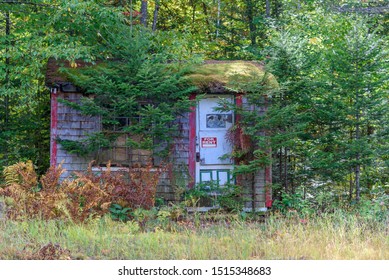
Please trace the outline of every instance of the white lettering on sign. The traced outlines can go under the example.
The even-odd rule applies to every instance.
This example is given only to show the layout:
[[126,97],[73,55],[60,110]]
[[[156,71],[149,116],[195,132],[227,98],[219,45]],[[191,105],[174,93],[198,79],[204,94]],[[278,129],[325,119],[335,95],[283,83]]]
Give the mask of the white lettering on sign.
[[202,137],[201,140],[201,147],[204,148],[216,148],[217,146],[217,137]]

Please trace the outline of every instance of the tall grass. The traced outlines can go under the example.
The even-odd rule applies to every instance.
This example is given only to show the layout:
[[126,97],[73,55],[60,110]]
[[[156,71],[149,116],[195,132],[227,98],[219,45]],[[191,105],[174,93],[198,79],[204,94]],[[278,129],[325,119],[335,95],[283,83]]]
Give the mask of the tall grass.
[[386,222],[378,222],[366,220],[350,215],[336,213],[330,215],[302,220],[296,217],[287,218],[273,215],[267,218],[265,222],[248,222],[237,219],[229,222],[221,221],[214,223],[197,223],[192,218],[182,222],[171,222],[167,225],[155,224],[145,229],[141,230],[138,224],[132,221],[125,223],[115,222],[107,218],[96,219],[83,224],[76,224],[59,221],[51,221],[35,220],[20,222],[5,220],[0,221],[0,259],[23,259],[34,258],[34,253],[48,243],[57,244],[68,251],[70,259],[188,259],[192,260],[205,259],[328,259],[332,260],[345,259],[389,259],[389,247],[388,226]]

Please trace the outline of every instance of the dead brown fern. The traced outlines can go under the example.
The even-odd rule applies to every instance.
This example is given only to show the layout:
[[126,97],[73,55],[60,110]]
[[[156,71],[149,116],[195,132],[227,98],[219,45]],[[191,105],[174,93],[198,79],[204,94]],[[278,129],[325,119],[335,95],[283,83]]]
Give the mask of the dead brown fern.
[[100,184],[92,181],[82,173],[77,173],[78,178],[64,182],[63,186],[63,190],[66,194],[68,199],[67,208],[73,220],[78,221],[84,221],[88,218],[92,216],[101,216],[107,213],[110,206],[112,202],[112,197],[108,187],[107,189],[102,188]]
[[38,207],[36,202],[38,195],[37,196],[38,186],[38,179],[31,161],[29,161],[24,163],[22,162],[4,168],[3,173],[5,180],[5,188],[0,190],[0,195],[6,196],[10,198],[12,202],[9,206],[7,210],[7,214],[9,217],[16,218],[28,215],[30,209],[34,209]]
[[38,178],[33,165],[32,161],[28,161],[26,162],[21,162],[4,168],[3,174],[5,181],[5,186],[8,187],[17,184],[21,187],[25,189],[29,189],[37,186]]
[[134,209],[138,208],[142,208],[149,209],[154,206],[157,187],[162,172],[166,171],[166,168],[160,167],[155,169],[150,161],[145,167],[135,167],[128,169],[127,175],[128,177],[128,183],[119,184],[115,186],[113,195],[114,199],[122,203],[121,205],[127,207]]
[[120,172],[112,172],[110,166],[99,172],[92,172],[91,166],[84,172],[77,172],[72,179],[60,180],[64,171],[60,165],[56,167],[52,166],[40,179],[39,182],[33,166],[31,162],[15,164],[5,169],[6,187],[0,190],[0,194],[11,198],[12,203],[8,208],[7,217],[14,219],[22,218],[65,219],[70,219],[76,222],[82,222],[92,216],[101,216],[107,214],[112,203],[116,203],[133,209],[141,207],[148,209],[154,206],[156,190],[163,168],[153,168],[151,163],[144,167],[134,168]]

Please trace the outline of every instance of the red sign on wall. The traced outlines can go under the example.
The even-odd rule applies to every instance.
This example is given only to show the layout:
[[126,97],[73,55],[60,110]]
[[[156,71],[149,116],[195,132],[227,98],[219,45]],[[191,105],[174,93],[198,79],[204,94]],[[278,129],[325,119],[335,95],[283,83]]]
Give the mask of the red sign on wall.
[[217,137],[202,137],[201,140],[201,147],[204,148],[216,148],[217,146]]

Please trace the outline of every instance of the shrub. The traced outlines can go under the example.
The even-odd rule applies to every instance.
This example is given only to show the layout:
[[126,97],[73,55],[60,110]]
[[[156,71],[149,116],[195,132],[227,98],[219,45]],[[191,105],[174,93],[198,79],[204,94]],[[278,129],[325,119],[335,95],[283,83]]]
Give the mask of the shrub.
[[[7,197],[9,202],[7,216],[12,219],[40,217],[44,219],[67,218],[73,221],[83,221],[92,216],[101,216],[106,214],[119,206],[123,209],[150,208],[154,206],[156,189],[162,169],[152,170],[151,163],[145,168],[129,169],[128,174],[124,172],[111,172],[110,166],[98,173],[92,172],[91,165],[86,172],[75,173],[73,178],[61,181],[60,178],[64,171],[61,166],[50,168],[39,180],[31,161],[17,164],[4,168],[5,188],[0,189],[0,195]],[[124,216],[128,213],[120,212],[120,220],[127,220]],[[128,181],[125,176],[128,175]]]
[[240,212],[242,209],[245,201],[242,187],[237,185],[231,184],[227,184],[223,186],[218,186],[211,182],[207,182],[198,184],[193,188],[186,191],[183,197],[185,205],[189,207],[210,206],[216,206],[226,211],[231,212]]
[[304,199],[303,195],[300,190],[297,193],[291,194],[286,192],[282,192],[281,195],[281,199],[279,200],[275,200],[272,207],[273,210],[278,211],[285,214],[296,211],[297,212],[304,215],[307,214],[311,214],[314,210],[311,205],[307,199]]

